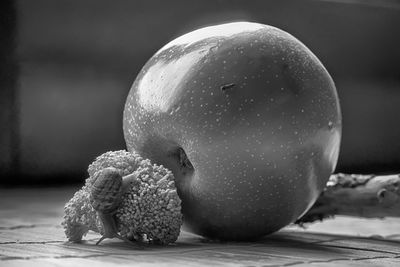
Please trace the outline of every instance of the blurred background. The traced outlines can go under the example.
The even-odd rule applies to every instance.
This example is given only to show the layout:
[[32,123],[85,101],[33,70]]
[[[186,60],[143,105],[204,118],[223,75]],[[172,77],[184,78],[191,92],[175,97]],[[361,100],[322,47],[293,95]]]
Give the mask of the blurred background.
[[400,173],[400,0],[331,0],[275,1],[209,0],[187,1],[182,0],[110,1],[103,0],[59,1],[43,0],[2,0],[0,6],[0,182],[4,185],[30,184],[35,185],[82,182],[86,177],[87,165],[98,155],[106,151],[125,148],[122,129],[122,114],[126,97],[137,74],[148,59],[167,42],[184,33],[203,26],[231,21],[246,20],[273,25],[294,35],[313,51],[326,67],[335,81],[341,102],[343,117],[343,137],[337,172],[362,173]]

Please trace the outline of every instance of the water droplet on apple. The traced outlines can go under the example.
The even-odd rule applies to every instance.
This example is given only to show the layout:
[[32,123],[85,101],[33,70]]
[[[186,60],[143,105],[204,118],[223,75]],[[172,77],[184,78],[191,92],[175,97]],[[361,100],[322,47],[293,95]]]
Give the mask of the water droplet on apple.
[[328,127],[331,131],[333,128],[333,123],[334,122],[330,121],[328,123]]

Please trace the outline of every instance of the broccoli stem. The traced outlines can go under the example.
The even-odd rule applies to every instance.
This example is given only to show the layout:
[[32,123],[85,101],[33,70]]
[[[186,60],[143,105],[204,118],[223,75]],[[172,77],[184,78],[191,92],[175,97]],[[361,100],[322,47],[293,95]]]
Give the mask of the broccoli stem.
[[331,176],[326,188],[321,194],[315,203],[307,213],[294,223],[301,225],[319,220],[321,221],[326,218],[332,217],[335,215],[343,215],[370,218],[400,217],[400,174],[379,176],[371,175],[355,175],[339,173]]

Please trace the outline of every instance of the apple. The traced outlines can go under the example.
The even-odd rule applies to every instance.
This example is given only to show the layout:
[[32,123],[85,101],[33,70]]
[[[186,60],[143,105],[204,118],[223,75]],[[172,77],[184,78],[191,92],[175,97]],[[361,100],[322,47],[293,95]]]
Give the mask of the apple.
[[293,36],[275,27],[250,22],[236,22],[202,28],[186,34],[172,41],[160,49],[145,65],[136,79],[127,98],[123,121],[124,134],[128,150],[134,150],[158,164],[162,164],[173,172],[178,193],[181,198],[185,229],[209,238],[224,240],[248,240],[258,238],[278,230],[294,221],[310,207],[323,189],[337,162],[341,133],[341,116],[338,98],[334,82],[322,64],[308,48]]

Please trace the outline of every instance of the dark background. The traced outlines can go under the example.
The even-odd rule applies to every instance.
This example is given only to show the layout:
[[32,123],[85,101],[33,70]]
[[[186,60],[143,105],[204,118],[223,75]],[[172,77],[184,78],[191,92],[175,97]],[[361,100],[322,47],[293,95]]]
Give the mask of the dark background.
[[98,155],[106,151],[125,148],[122,130],[122,115],[125,99],[136,76],[148,58],[167,42],[184,33],[203,26],[231,21],[246,20],[273,25],[289,32],[308,46],[324,64],[335,81],[341,102],[343,117],[343,137],[339,161],[336,171],[358,173],[381,173],[400,172],[400,2],[395,0],[301,1],[232,0],[164,1],[160,0],[126,1],[87,0],[83,1],[22,0],[16,1],[2,0],[0,6],[0,184],[40,184],[81,182],[86,176],[87,165]]

